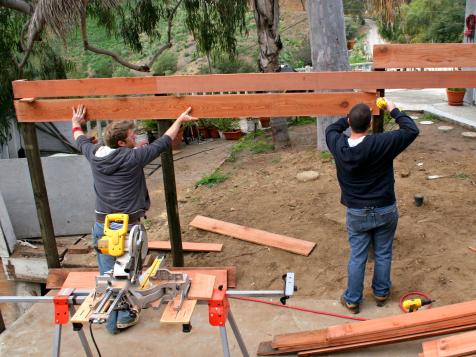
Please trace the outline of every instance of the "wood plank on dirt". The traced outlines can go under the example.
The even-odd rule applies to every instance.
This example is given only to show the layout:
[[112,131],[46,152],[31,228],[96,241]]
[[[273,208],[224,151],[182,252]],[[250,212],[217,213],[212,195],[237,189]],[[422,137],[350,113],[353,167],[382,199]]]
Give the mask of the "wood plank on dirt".
[[424,357],[450,357],[461,356],[476,355],[476,331],[473,331],[442,338],[437,340],[422,342],[423,354]]
[[345,115],[355,105],[359,103],[365,103],[373,109],[374,114],[379,113],[375,103],[375,94],[359,92],[335,92],[333,93],[295,93],[261,94],[219,95],[169,96],[139,96],[107,98],[51,99],[38,100],[32,103],[23,103],[18,100],[14,102],[18,122],[46,122],[67,121],[71,120],[71,107],[83,104],[87,107],[87,115],[89,120],[97,120],[168,119],[177,117],[187,107],[192,106],[194,116],[202,118],[224,118],[245,116],[250,117],[304,115]]
[[316,244],[316,243],[268,232],[261,230],[243,226],[198,215],[190,222],[190,226],[197,228],[229,236],[257,244],[269,246],[281,249],[301,255],[308,256],[312,251]]
[[167,324],[189,324],[191,320],[191,317],[195,308],[197,301],[195,300],[185,300],[180,310],[178,311],[174,310],[174,301],[170,301],[167,305],[162,315],[160,322]]
[[388,44],[374,45],[373,50],[373,63],[374,68],[437,68],[460,67],[474,67],[476,55],[476,44],[462,43],[427,43],[423,44]]
[[392,72],[351,72],[338,71],[334,72],[286,73],[256,73],[234,74],[194,75],[150,77],[130,77],[73,79],[61,80],[13,81],[13,89],[15,98],[25,98],[35,96],[39,98],[90,96],[133,95],[139,94],[146,95],[166,93],[198,93],[221,92],[312,90],[338,89],[342,90],[387,88],[385,89],[424,88],[475,87],[476,76],[475,72],[470,71]]
[[[223,244],[213,243],[188,242],[187,242],[182,242],[182,247],[183,251],[202,252],[221,252],[223,248]],[[171,250],[171,246],[170,241],[149,241],[148,245],[148,249],[167,250]]]

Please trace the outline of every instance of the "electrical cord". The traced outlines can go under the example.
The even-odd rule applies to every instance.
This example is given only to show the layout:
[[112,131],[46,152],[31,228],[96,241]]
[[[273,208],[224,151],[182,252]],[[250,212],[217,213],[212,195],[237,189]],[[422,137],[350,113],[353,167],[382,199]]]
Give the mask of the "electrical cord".
[[324,315],[345,319],[360,321],[365,321],[369,319],[363,318],[350,316],[322,311],[318,310],[304,308],[293,306],[287,305],[283,305],[279,303],[272,302],[253,298],[240,297],[236,296],[228,296],[231,298],[241,300],[261,303],[275,306],[285,308],[287,308],[300,311],[307,312]]
[[90,322],[89,327],[90,335],[97,352],[99,356],[100,357],[101,357],[101,354],[94,337],[92,330],[92,322]]

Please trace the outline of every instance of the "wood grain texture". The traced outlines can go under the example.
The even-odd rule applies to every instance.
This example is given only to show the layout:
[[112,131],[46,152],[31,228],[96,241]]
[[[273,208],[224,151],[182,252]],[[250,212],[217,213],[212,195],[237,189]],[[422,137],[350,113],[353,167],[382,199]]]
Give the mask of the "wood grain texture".
[[[96,276],[99,276],[99,272],[95,271],[89,272],[76,272],[74,271],[69,273],[61,288],[93,289],[95,288],[96,284]],[[190,270],[181,268],[179,269],[173,269],[174,272],[182,272],[187,273],[192,280],[196,274],[212,275],[215,276],[215,282],[214,287],[219,287],[217,286],[222,285],[227,289],[227,270],[221,269],[213,270],[215,269],[197,270],[194,269]]]
[[423,44],[392,44],[374,45],[373,52],[373,56],[374,68],[435,68],[458,67],[474,67],[476,62],[476,44],[460,43],[434,43],[432,44],[427,43]]
[[322,115],[345,115],[355,104],[364,103],[373,108],[374,114],[378,113],[375,103],[375,94],[359,92],[340,92],[336,93],[297,93],[234,95],[172,96],[153,96],[102,98],[58,99],[49,99],[39,100],[29,103],[14,101],[18,122],[44,122],[71,121],[71,107],[83,104],[87,107],[87,118],[92,120],[168,119],[175,118],[189,106],[193,108],[192,115],[201,118],[260,117],[265,116]]
[[178,311],[174,310],[174,301],[170,301],[167,305],[162,315],[160,322],[167,324],[189,324],[191,320],[191,317],[195,308],[197,301],[195,300],[185,300],[180,310]]
[[[260,73],[238,74],[196,75],[149,77],[99,78],[62,80],[14,81],[13,86],[15,98],[21,98],[28,103],[40,98],[54,98],[88,96],[140,95],[154,94],[203,93],[273,91],[318,90],[338,89],[342,90],[388,88],[433,88],[456,87],[458,82],[474,85],[474,70],[467,73],[449,72],[441,71],[428,73],[424,72],[347,72],[338,71],[334,72],[286,73]],[[380,54],[383,59],[384,50],[379,48]],[[406,62],[397,64],[402,67]]]
[[316,243],[264,231],[234,224],[198,215],[190,223],[191,226],[197,228],[229,236],[257,244],[269,246],[281,249],[301,255],[308,256],[312,251],[316,244]]
[[[60,268],[56,269],[49,269],[48,274],[46,286],[47,289],[59,289],[68,287],[81,289],[82,288],[87,289],[95,287],[95,277],[99,275],[97,268]],[[70,279],[68,280],[70,274],[72,274]]]
[[[182,247],[183,251],[202,252],[221,252],[223,248],[223,244],[213,243],[188,242],[187,242],[182,242]],[[171,250],[171,246],[170,241],[149,241],[148,246],[149,249],[166,250]]]
[[[236,288],[237,280],[236,276],[237,274],[236,270],[236,266],[224,266],[222,267],[169,267],[168,269],[171,271],[180,271],[185,270],[186,272],[199,271],[205,273],[203,274],[208,274],[208,271],[212,270],[213,271],[219,271],[226,270],[226,280],[218,281],[218,285],[223,283],[225,281],[228,288]],[[213,274],[218,278],[220,278],[222,272]]]
[[424,357],[444,357],[461,356],[476,355],[476,331],[473,331],[447,337],[436,340],[424,342],[422,345]]
[[216,276],[212,275],[198,273],[193,276],[191,280],[191,284],[188,296],[189,299],[202,300],[208,300],[212,297],[213,291],[215,284]]
[[272,343],[273,348],[287,348],[295,346],[307,346],[324,347],[334,344],[348,344],[408,335],[411,333],[421,333],[431,330],[444,329],[458,326],[476,324],[476,300],[416,312],[411,314],[405,314],[348,324],[332,326],[326,329],[307,331],[275,336]]

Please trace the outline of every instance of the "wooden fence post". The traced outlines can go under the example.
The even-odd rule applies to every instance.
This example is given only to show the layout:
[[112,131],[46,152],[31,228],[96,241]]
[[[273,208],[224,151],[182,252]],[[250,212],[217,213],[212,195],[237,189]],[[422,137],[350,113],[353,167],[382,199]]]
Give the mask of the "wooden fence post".
[[35,127],[35,123],[22,123],[21,126],[25,147],[25,151],[29,169],[33,192],[42,239],[46,256],[47,264],[49,269],[54,268],[60,268],[60,264],[51,215],[43,172],[42,168]]
[[[373,117],[372,124],[372,132],[375,133],[380,133],[384,132],[384,111],[380,109],[380,111],[378,115],[374,115]],[[377,89],[377,92],[380,97],[384,97],[385,95],[385,90],[383,89]],[[381,68],[376,68],[373,70],[378,71],[385,71],[385,69]]]
[[[170,238],[172,258],[173,260],[173,266],[178,267],[184,267],[184,261],[182,245],[180,221],[179,217],[177,197],[175,177],[173,160],[172,145],[166,151],[161,154],[161,162],[162,166],[164,190],[165,196]],[[159,133],[162,137],[171,124],[168,120],[159,120],[158,126],[159,128]]]

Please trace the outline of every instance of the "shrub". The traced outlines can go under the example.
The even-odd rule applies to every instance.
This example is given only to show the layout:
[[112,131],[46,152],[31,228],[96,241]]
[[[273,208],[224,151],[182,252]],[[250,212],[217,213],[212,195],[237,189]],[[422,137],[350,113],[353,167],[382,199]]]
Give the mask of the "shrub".
[[155,75],[169,75],[175,73],[177,70],[177,65],[178,59],[177,54],[171,51],[166,51],[159,57],[152,67],[152,73]]
[[225,181],[228,177],[228,176],[223,173],[220,169],[217,169],[210,174],[203,177],[203,178],[196,182],[195,187],[203,186],[205,185],[209,187],[212,187],[216,185],[221,182]]

